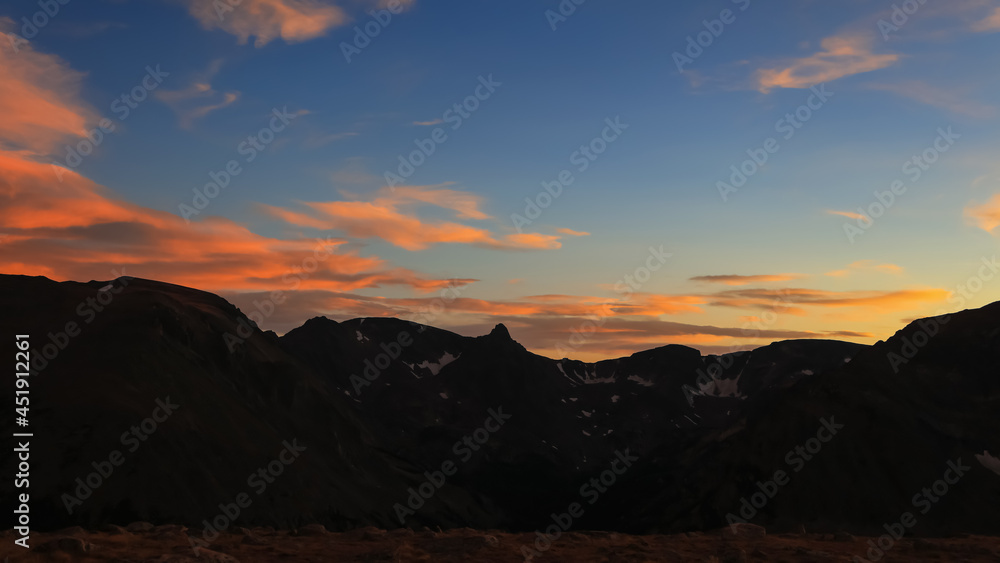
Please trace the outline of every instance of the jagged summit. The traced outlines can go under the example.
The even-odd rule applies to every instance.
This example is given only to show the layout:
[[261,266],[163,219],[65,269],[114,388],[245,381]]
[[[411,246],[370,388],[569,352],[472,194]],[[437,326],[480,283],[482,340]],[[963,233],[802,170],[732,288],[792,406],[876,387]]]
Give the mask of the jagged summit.
[[511,341],[513,340],[507,328],[503,323],[498,323],[493,329],[488,336],[495,339],[509,340]]

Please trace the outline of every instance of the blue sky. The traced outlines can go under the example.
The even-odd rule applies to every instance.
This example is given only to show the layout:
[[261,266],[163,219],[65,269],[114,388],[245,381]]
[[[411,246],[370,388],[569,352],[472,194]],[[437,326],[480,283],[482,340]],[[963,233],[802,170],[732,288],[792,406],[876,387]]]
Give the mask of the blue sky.
[[[319,313],[336,318],[386,314],[416,318],[452,279],[462,280],[461,298],[450,299],[434,323],[474,335],[501,321],[531,349],[547,355],[597,358],[678,341],[713,353],[793,337],[838,337],[867,343],[888,336],[905,320],[1000,299],[1000,286],[980,268],[996,254],[1000,189],[995,130],[1000,2],[973,0],[924,5],[902,20],[891,2],[639,2],[627,5],[589,0],[551,27],[560,2],[407,1],[379,25],[368,11],[388,8],[376,1],[246,0],[220,17],[210,3],[184,2],[69,2],[33,35],[21,21],[42,9],[32,2],[3,8],[4,33],[24,35],[27,42],[5,41],[3,64],[16,80],[0,105],[19,117],[0,131],[11,171],[23,163],[66,165],[66,150],[106,117],[116,126],[83,162],[62,174],[25,170],[5,202],[5,271],[72,279],[107,278],[111,268],[127,266],[130,274],[192,285],[224,294],[248,312],[265,292],[281,290],[289,297],[259,324],[282,332]],[[338,249],[304,288],[282,280],[320,238],[335,237]],[[242,171],[188,224],[180,207],[233,159]],[[448,136],[399,188],[389,189],[384,176],[439,128]],[[717,186],[772,136],[779,147],[742,187],[724,201]],[[908,187],[870,228],[850,239],[844,228],[898,178]],[[574,182],[519,234],[512,219],[567,169]],[[615,282],[645,264],[651,248],[663,246],[672,257],[629,295],[613,290]],[[240,144],[273,124],[273,111],[286,109],[295,118],[249,163]],[[141,85],[149,67],[169,74],[121,121],[113,100]],[[456,128],[438,121],[489,77],[498,84]],[[815,88],[832,93],[786,141],[775,125],[809,101]],[[582,172],[572,155],[602,136],[610,118],[627,125]],[[907,160],[932,148],[941,128],[954,135],[915,182],[902,169]],[[78,199],[108,210],[71,218],[51,210]],[[343,50],[365,25],[379,33],[347,62]],[[583,345],[568,345],[568,337],[589,317],[600,325]],[[701,32],[704,46],[678,71],[677,58]],[[981,289],[958,301],[954,292],[972,278]],[[781,308],[770,302],[784,290]]]

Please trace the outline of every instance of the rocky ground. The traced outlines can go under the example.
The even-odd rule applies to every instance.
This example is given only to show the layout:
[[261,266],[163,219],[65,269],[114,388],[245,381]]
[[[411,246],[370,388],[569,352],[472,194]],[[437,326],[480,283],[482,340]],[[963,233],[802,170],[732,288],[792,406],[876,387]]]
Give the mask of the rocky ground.
[[[5,562],[94,561],[149,563],[216,563],[292,561],[317,562],[476,562],[519,563],[526,561],[521,548],[539,548],[536,535],[462,529],[443,532],[400,530],[387,531],[371,528],[333,534],[318,526],[308,526],[293,532],[261,528],[236,528],[218,536],[196,555],[187,529],[180,526],[154,526],[136,522],[127,527],[109,526],[96,532],[73,528],[31,536],[32,549],[28,551],[14,545],[15,533],[11,530],[4,533],[0,555]],[[641,536],[602,532],[566,532],[532,560],[539,562],[593,563],[700,562],[801,562],[868,561],[869,539],[845,534],[766,534],[763,528],[751,525],[740,528],[735,536],[728,530],[712,533]],[[1000,538],[977,536],[928,539],[901,539],[879,561],[992,562],[1000,561]]]

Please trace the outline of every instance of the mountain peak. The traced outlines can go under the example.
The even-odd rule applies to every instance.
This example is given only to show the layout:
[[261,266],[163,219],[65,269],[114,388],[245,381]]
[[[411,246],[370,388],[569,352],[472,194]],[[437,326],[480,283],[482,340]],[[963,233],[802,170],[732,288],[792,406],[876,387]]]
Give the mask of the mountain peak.
[[489,336],[495,338],[506,340],[513,340],[508,330],[504,324],[498,323],[491,332]]

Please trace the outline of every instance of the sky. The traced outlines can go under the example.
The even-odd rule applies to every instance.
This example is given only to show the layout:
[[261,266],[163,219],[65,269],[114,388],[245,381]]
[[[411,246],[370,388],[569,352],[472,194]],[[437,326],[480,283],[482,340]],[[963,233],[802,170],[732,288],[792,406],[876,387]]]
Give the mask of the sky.
[[1000,48],[1000,2],[993,0],[935,2],[743,0],[653,2],[477,0],[94,0],[0,3],[0,272],[80,281],[107,280],[126,275],[195,287],[225,296],[265,329],[283,333],[311,318],[402,317],[475,337],[502,322],[528,350],[551,357],[590,360],[617,357],[668,344],[684,344],[714,355],[802,337],[875,343],[916,319],[1000,301],[997,248],[1000,231],[1000,163],[997,138]]

